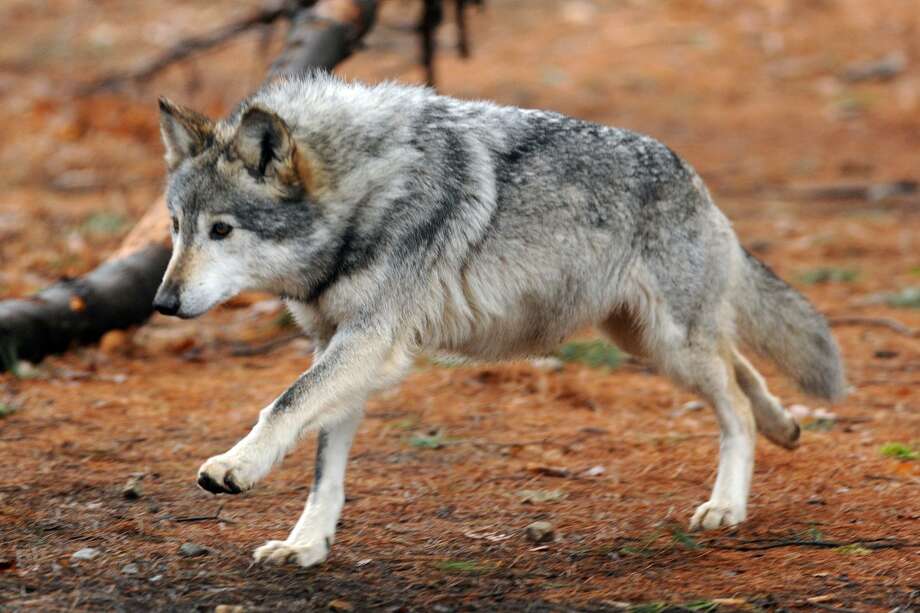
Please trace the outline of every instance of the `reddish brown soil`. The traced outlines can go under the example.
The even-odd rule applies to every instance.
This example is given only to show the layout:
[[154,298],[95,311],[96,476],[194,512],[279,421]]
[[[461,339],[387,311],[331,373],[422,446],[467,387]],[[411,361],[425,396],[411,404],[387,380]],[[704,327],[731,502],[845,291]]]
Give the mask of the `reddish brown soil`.
[[[883,456],[882,444],[920,442],[920,341],[883,327],[836,325],[854,391],[843,403],[824,407],[839,417],[829,428],[806,429],[795,453],[760,442],[748,522],[735,531],[686,537],[683,531],[693,507],[707,497],[716,462],[717,428],[710,411],[674,412],[691,398],[636,362],[608,371],[572,363],[556,374],[527,364],[446,368],[421,363],[400,389],[371,402],[348,475],[349,498],[332,555],[322,567],[308,570],[252,566],[251,551],[266,539],[283,537],[299,513],[309,488],[313,442],[306,443],[252,493],[217,499],[194,486],[196,468],[245,434],[259,409],[308,366],[308,342],[299,340],[267,353],[239,357],[239,350],[288,333],[276,311],[243,299],[191,323],[156,317],[145,327],[44,362],[28,379],[0,374],[0,404],[17,409],[0,422],[0,610],[209,610],[221,604],[268,610],[348,609],[429,610],[604,610],[620,602],[677,604],[720,598],[724,609],[914,610],[920,603],[920,473],[917,462]],[[746,244],[832,317],[887,317],[918,329],[920,310],[888,306],[878,296],[920,285],[920,196],[870,201],[803,198],[788,187],[828,182],[875,182],[920,178],[920,12],[905,0],[515,2],[490,0],[488,12],[471,19],[475,56],[466,64],[445,51],[439,64],[441,89],[450,94],[553,109],[661,137],[698,167]],[[175,68],[138,90],[74,100],[66,94],[73,84],[138,61],[182,35],[214,27],[258,3],[11,1],[0,7],[0,140],[0,296],[23,296],[66,274],[82,273],[104,259],[160,190],[162,175],[153,96],[163,92],[217,114],[259,82],[265,63],[255,34]],[[348,77],[417,80],[409,5],[393,1],[364,52],[341,68]],[[892,80],[849,83],[839,77],[848,65],[893,53],[903,53],[907,68]],[[554,523],[559,538],[539,549],[524,539],[523,528],[539,518]],[[858,271],[856,279],[808,285],[802,278],[819,267]],[[818,407],[766,367],[772,389],[787,402]],[[132,473],[144,473],[140,500],[124,500],[120,489]],[[561,491],[563,500],[537,503],[522,502],[521,490]],[[411,437],[441,431],[446,443],[436,450],[413,446]],[[207,546],[209,555],[185,559],[177,551],[185,541]],[[95,560],[74,562],[70,555],[87,546],[102,552]],[[565,467],[570,477],[544,476],[537,467]]]

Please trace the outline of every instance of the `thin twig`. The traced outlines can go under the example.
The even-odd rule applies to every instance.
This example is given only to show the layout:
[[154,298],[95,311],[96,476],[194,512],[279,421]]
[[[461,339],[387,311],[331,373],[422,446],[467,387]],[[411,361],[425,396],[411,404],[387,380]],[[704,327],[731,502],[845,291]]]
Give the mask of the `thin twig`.
[[431,87],[435,87],[435,77],[434,60],[436,49],[435,33],[443,18],[443,9],[442,0],[424,0],[424,6],[418,29],[420,35],[421,51],[421,63],[425,69],[426,79],[426,84]]
[[468,35],[468,30],[466,22],[466,13],[467,5],[475,5],[482,9],[484,5],[482,0],[455,0],[455,18],[458,31],[458,52],[461,58],[466,59],[470,58],[470,47]]
[[283,17],[288,17],[290,13],[289,2],[283,1],[264,8],[236,21],[227,24],[212,32],[183,39],[157,56],[142,63],[134,69],[112,73],[82,87],[78,90],[78,95],[88,95],[112,89],[127,82],[139,82],[149,79],[171,65],[180,61],[195,53],[215,47],[257,26],[268,25]]
[[304,336],[299,332],[276,338],[257,345],[245,345],[241,344],[234,347],[231,351],[231,355],[239,357],[244,357],[267,354]]
[[818,602],[806,601],[809,607],[810,606],[821,609],[835,612],[836,613],[858,613],[856,610],[844,608],[837,607]]
[[863,541],[857,540],[842,542],[816,540],[812,541],[794,540],[780,540],[752,539],[754,540],[741,541],[740,545],[735,546],[709,542],[704,542],[699,544],[713,549],[743,551],[758,551],[777,548],[794,547],[836,548],[854,545],[873,550],[878,549],[897,549],[920,548],[920,543],[901,542],[893,539],[889,540],[884,539]]
[[883,327],[905,336],[912,337],[918,336],[918,330],[912,329],[900,322],[892,318],[882,317],[843,316],[845,317],[834,317],[829,319],[830,326],[866,326]]
[[[437,42],[435,36],[437,29],[442,24],[444,13],[444,0],[423,0],[423,10],[416,31],[420,34],[421,56],[420,61],[425,70],[427,86],[434,87],[436,83],[434,62],[437,51]],[[456,25],[458,30],[458,42],[457,46],[460,57],[465,59],[470,56],[470,47],[465,14],[469,5],[475,5],[482,9],[484,5],[484,0],[454,0]]]
[[917,181],[909,179],[879,183],[836,183],[816,185],[787,186],[784,191],[792,196],[801,198],[819,200],[862,200],[872,202],[877,202],[891,198],[908,196],[917,193],[919,186]]

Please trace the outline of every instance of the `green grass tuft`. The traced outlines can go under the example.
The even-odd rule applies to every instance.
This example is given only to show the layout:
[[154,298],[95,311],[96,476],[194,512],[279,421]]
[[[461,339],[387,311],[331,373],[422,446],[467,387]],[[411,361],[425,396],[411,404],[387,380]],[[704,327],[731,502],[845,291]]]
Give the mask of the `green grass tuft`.
[[591,341],[573,341],[562,346],[556,355],[565,362],[577,362],[585,364],[593,368],[605,367],[611,369],[618,367],[623,359],[622,352],[615,346],[600,340]]
[[803,283],[811,285],[815,284],[832,283],[842,283],[851,282],[857,279],[859,275],[859,271],[851,269],[834,267],[820,267],[799,274],[799,280]]
[[409,438],[409,442],[412,447],[427,449],[439,449],[444,446],[446,440],[442,432],[439,431],[433,434],[416,434]]
[[872,553],[871,550],[856,543],[835,547],[834,551],[841,554],[846,555],[864,556]]
[[879,452],[884,456],[908,461],[920,459],[920,450],[917,449],[917,445],[910,445],[899,442],[889,442],[882,445]]
[[9,372],[18,377],[19,376],[18,362],[19,364],[17,348],[13,340],[6,342],[0,342],[0,372]]
[[696,550],[701,548],[701,545],[690,535],[677,526],[673,526],[671,529],[673,542],[679,544],[690,550]]
[[886,298],[886,303],[890,306],[900,308],[920,308],[920,287],[909,287],[892,294],[888,294]]
[[81,230],[89,235],[105,236],[117,234],[127,226],[127,219],[121,214],[116,212],[100,211],[92,214],[81,224]]

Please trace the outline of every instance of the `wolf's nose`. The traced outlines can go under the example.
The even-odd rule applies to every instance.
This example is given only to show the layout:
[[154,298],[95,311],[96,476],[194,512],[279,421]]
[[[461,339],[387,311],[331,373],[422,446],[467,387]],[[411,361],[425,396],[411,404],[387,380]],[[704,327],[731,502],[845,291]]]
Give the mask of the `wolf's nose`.
[[165,315],[172,316],[178,313],[180,306],[180,301],[178,297],[175,293],[169,293],[165,294],[158,293],[154,300],[153,306],[156,311]]

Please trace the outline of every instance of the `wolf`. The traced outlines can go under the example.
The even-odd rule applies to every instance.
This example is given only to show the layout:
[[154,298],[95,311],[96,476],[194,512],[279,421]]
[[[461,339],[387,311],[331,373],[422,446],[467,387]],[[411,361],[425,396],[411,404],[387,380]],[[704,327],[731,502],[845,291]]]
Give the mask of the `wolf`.
[[166,202],[172,219],[173,254],[154,302],[159,313],[194,318],[245,289],[272,292],[283,298],[297,322],[316,344],[311,367],[263,410],[251,431],[227,452],[208,459],[198,471],[198,485],[211,493],[238,494],[256,485],[307,432],[319,431],[314,482],[302,515],[286,539],[270,541],[255,550],[254,560],[312,566],[328,557],[343,504],[347,456],[368,396],[399,383],[419,354],[448,354],[489,361],[545,355],[572,333],[592,324],[626,351],[647,360],[679,386],[696,392],[713,407],[721,431],[717,477],[710,497],[692,513],[691,529],[715,529],[745,521],[757,430],[773,443],[792,449],[800,429],[739,349],[741,345],[768,357],[807,393],[829,399],[842,398],[846,387],[839,349],[824,319],[809,302],[742,247],[695,170],[669,148],[650,137],[549,112],[452,99],[424,88],[388,83],[370,86],[319,73],[274,81],[243,101],[226,119],[217,122],[162,97],[159,117],[168,171]]

